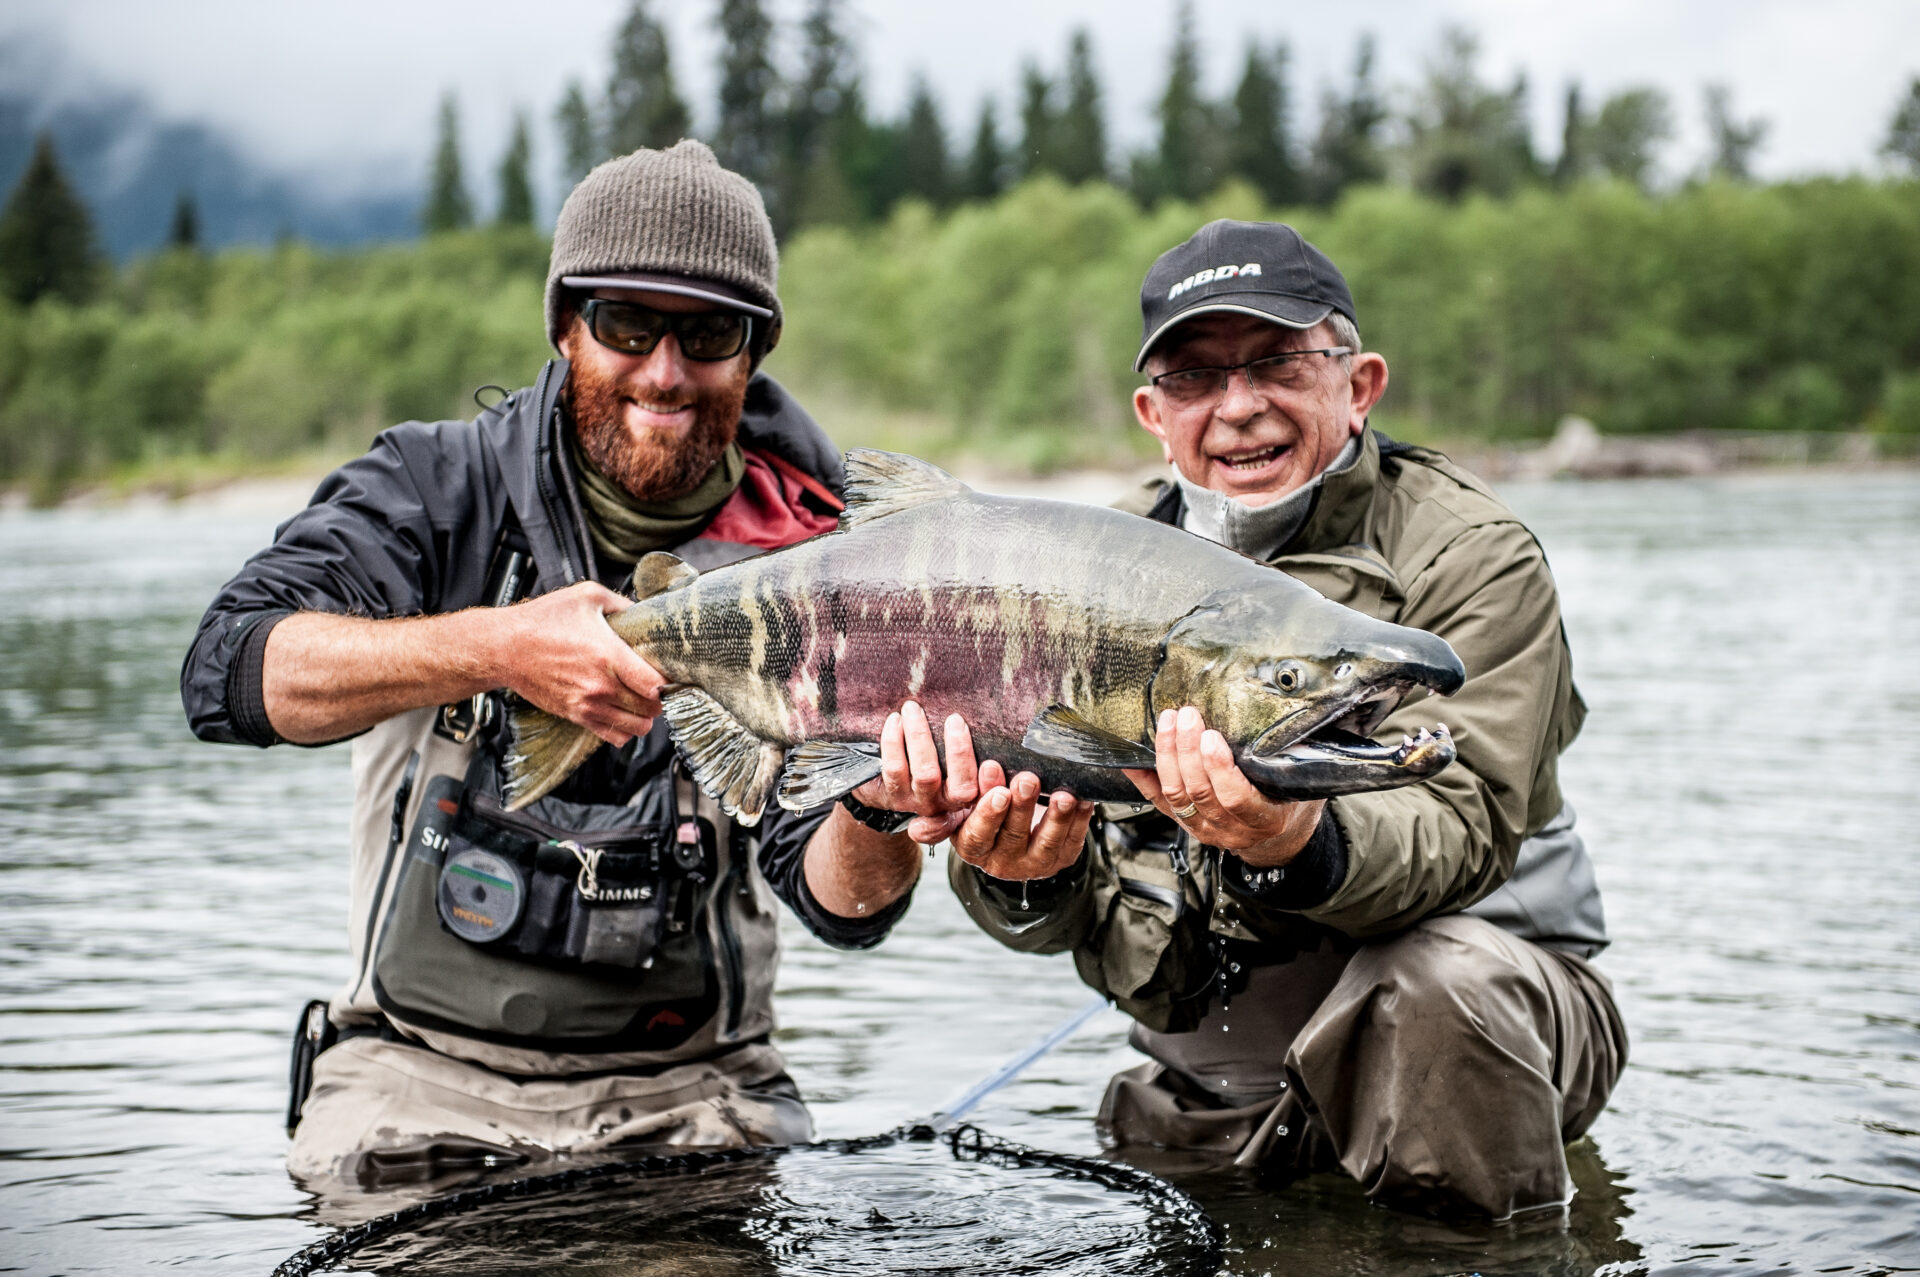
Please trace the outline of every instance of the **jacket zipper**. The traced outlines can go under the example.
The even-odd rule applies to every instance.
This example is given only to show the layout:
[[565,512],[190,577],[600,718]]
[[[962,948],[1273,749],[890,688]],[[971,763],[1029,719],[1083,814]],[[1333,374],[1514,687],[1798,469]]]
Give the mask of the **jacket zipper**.
[[1133,878],[1121,877],[1119,881],[1121,893],[1162,904],[1172,909],[1177,920],[1186,910],[1186,903],[1182,894],[1171,888]]
[[557,462],[553,455],[558,445],[553,433],[554,401],[550,396],[549,384],[553,375],[553,362],[549,361],[543,369],[536,399],[536,409],[540,414],[536,435],[541,442],[535,476],[536,489],[560,551],[563,574],[568,585],[583,579],[575,567],[568,543],[572,529],[563,517],[559,497],[552,486],[550,468]]
[[389,842],[371,901],[363,939],[363,955],[361,969],[353,991],[356,998],[364,984],[373,959],[373,947],[376,924],[382,913],[382,902],[394,861],[405,835],[405,814],[410,801],[420,757],[420,751],[411,751],[394,799]]

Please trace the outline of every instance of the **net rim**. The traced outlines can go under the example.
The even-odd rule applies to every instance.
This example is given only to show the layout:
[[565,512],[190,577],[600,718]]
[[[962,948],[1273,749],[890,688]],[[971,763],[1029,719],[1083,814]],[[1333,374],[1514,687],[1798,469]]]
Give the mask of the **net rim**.
[[1013,1167],[1049,1169],[1146,1199],[1179,1225],[1196,1257],[1185,1271],[1197,1277],[1211,1277],[1219,1271],[1224,1255],[1223,1231],[1195,1199],[1165,1179],[1136,1167],[1099,1158],[1054,1152],[999,1138],[968,1122],[942,1132],[922,1123],[871,1136],[684,1152],[571,1168],[463,1190],[376,1217],[313,1242],[276,1266],[271,1277],[309,1277],[372,1243],[420,1225],[497,1203],[543,1196],[594,1183],[652,1179],[692,1174],[796,1151],[859,1153],[903,1142],[944,1142],[956,1158]]

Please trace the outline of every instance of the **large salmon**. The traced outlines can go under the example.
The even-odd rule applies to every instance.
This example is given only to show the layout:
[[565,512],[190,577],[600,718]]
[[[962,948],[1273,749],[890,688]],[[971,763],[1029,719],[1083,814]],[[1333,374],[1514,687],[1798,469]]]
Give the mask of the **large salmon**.
[[[848,504],[836,531],[701,575],[668,554],[648,555],[635,570],[636,603],[610,620],[615,633],[670,681],[662,702],[673,736],[696,779],[738,821],[756,824],[776,786],[781,805],[796,811],[836,798],[879,773],[877,740],[888,714],[912,697],[936,724],[955,711],[968,721],[979,757],[1037,773],[1047,791],[1063,788],[1091,801],[1139,800],[1120,768],[1153,766],[1153,726],[1159,710],[1193,704],[1226,739],[1250,780],[1274,798],[1315,797],[1404,785],[1445,768],[1456,751],[1443,725],[1393,745],[1366,736],[1415,686],[1451,694],[1465,678],[1459,658],[1442,638],[1368,617],[1332,602],[1279,571],[1181,530],[1118,511],[1063,501],[981,495],[931,464],[896,454],[859,449],[847,454]],[[516,712],[509,795],[521,807],[556,787],[600,743],[588,730],[528,706]]]

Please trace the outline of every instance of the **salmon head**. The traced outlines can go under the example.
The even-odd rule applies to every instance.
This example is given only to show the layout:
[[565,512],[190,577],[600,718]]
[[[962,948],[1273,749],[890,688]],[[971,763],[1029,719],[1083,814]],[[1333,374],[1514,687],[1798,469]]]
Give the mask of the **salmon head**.
[[1227,739],[1244,774],[1268,796],[1282,799],[1323,797],[1400,786],[1431,776],[1452,762],[1457,750],[1443,723],[1388,745],[1375,742],[1370,735],[1417,688],[1449,696],[1465,682],[1464,665],[1448,643],[1434,634],[1386,622],[1332,603],[1305,586],[1277,573],[1273,589],[1220,592],[1180,619],[1167,635],[1162,662],[1149,691],[1150,713],[1192,704]]

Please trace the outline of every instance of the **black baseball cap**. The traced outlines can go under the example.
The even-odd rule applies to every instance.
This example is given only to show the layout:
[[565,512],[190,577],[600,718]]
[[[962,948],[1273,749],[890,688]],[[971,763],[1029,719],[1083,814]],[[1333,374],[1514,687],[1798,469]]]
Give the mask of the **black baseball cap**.
[[1141,370],[1152,347],[1176,324],[1202,313],[1241,312],[1299,329],[1311,328],[1336,310],[1357,325],[1352,298],[1342,274],[1330,259],[1284,223],[1221,220],[1206,224],[1188,240],[1160,255],[1146,275],[1141,294],[1144,337],[1133,368]]

